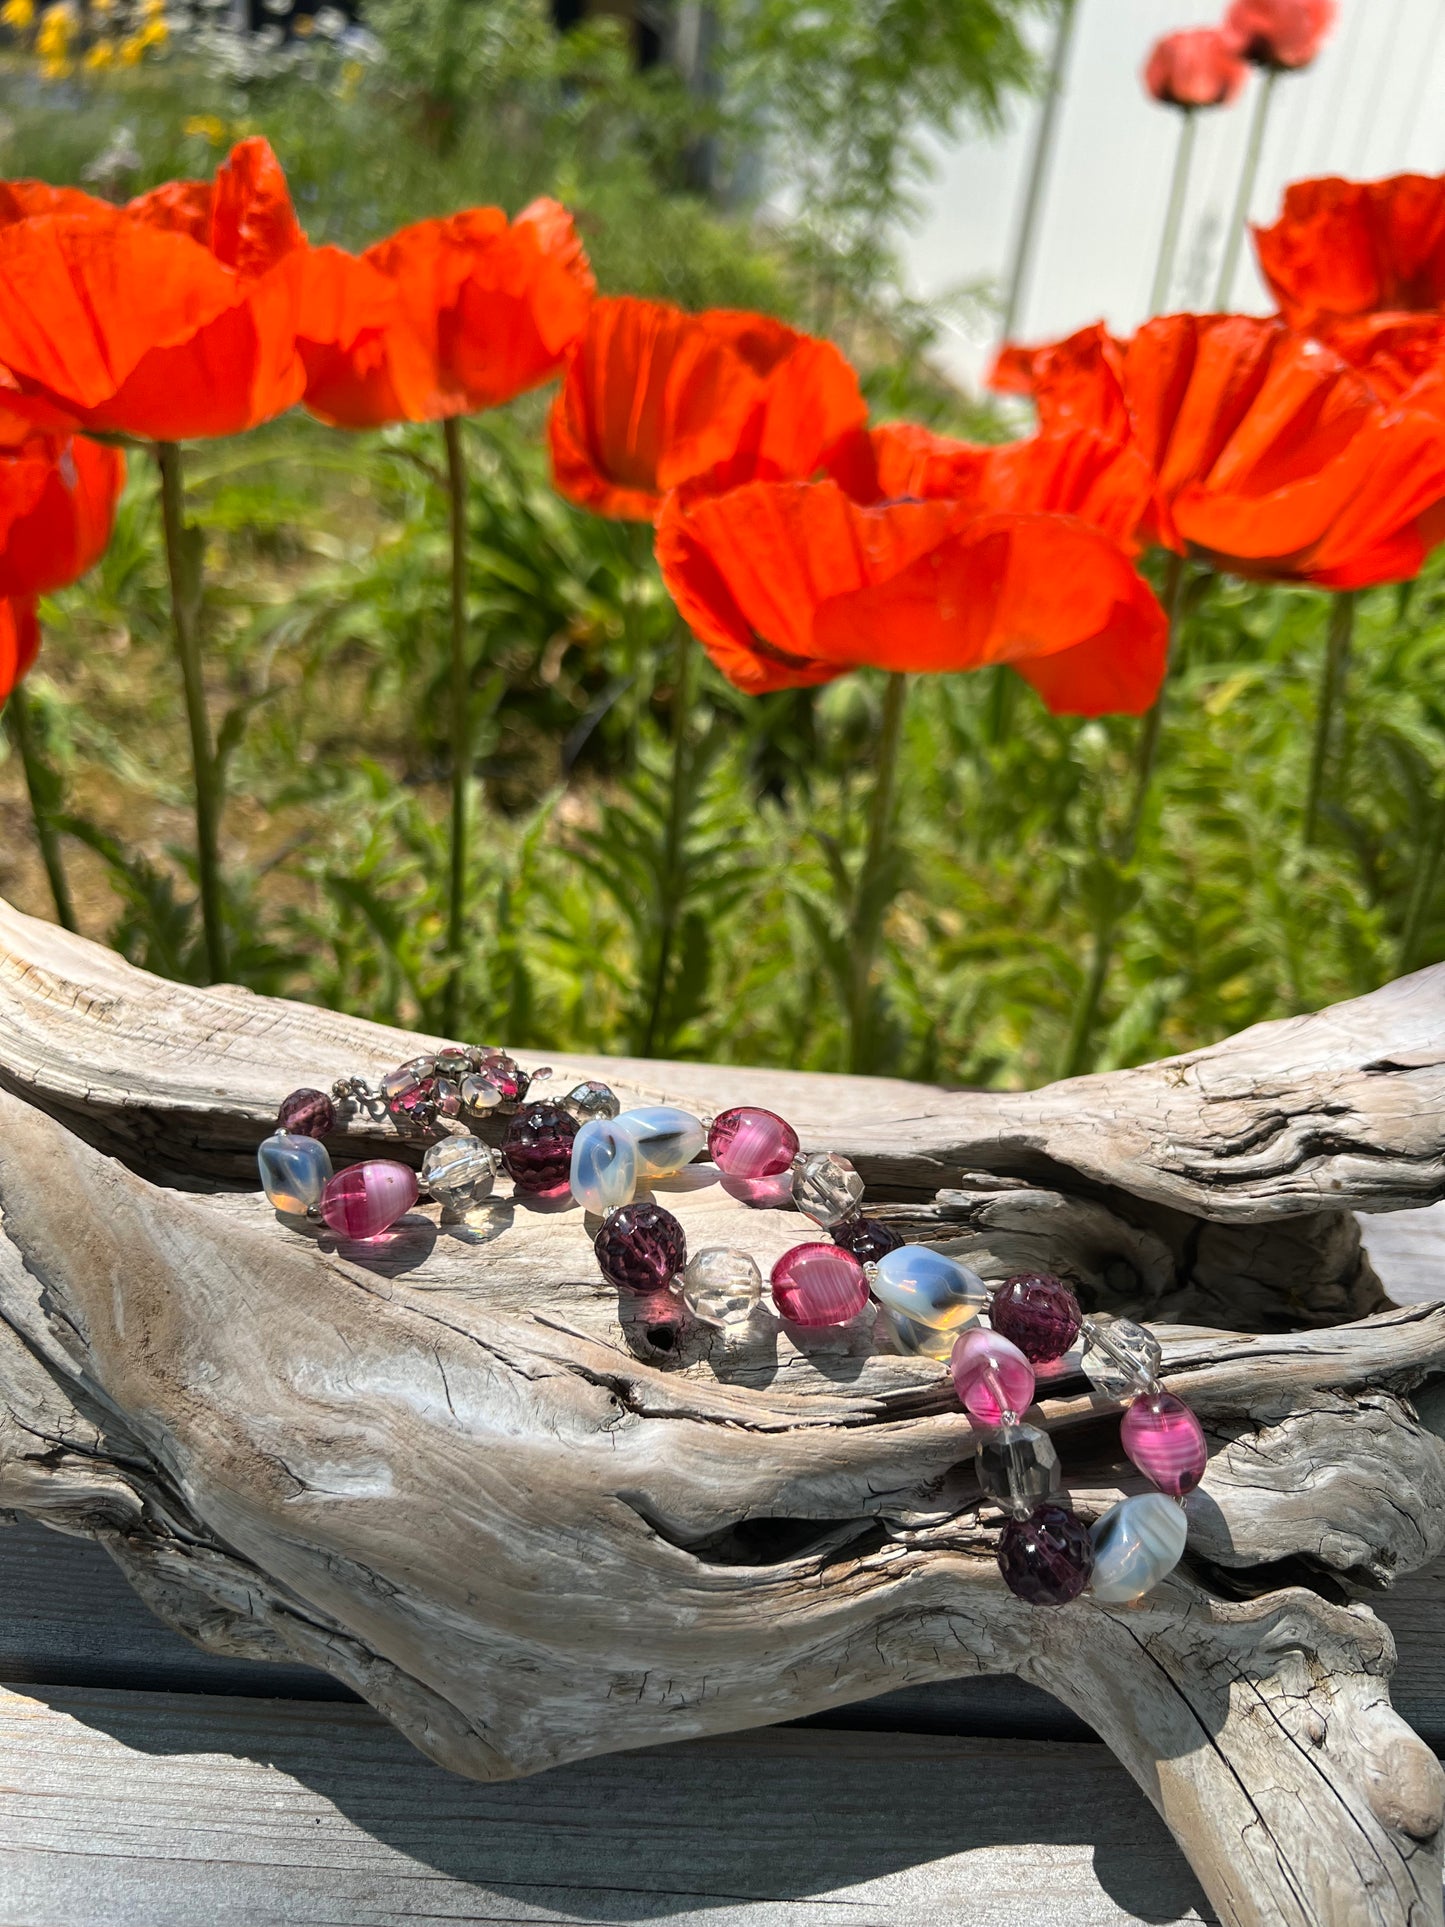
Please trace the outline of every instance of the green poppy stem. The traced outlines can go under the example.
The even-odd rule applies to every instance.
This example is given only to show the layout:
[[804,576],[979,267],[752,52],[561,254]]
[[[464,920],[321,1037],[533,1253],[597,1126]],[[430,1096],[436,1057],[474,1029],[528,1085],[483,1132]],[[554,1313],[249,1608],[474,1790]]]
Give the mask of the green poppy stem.
[[1256,94],[1244,161],[1235,202],[1226,231],[1214,304],[1217,311],[1227,311],[1231,306],[1236,275],[1262,154],[1265,131],[1278,73],[1273,67],[1263,71]]
[[869,1028],[873,971],[888,900],[886,884],[896,813],[897,767],[910,681],[905,674],[890,673],[886,681],[875,760],[874,784],[869,809],[866,846],[854,893],[851,934],[848,1006],[848,1070],[865,1073],[869,1067]]
[[1306,846],[1315,844],[1337,714],[1343,707],[1355,619],[1357,592],[1352,591],[1336,594],[1332,609],[1316,707],[1315,730],[1304,819],[1303,835]]
[[1022,210],[1008,280],[1008,289],[1002,323],[1002,339],[1011,340],[1020,319],[1032,269],[1038,226],[1057,128],[1057,124],[1078,10],[1078,0],[1060,0],[1059,17],[1031,156]]
[[679,622],[676,637],[677,651],[673,681],[671,713],[672,751],[667,817],[659,881],[659,909],[656,950],[641,1055],[652,1057],[661,1036],[684,888],[683,847],[690,807],[692,714],[696,687],[696,646],[687,627]]
[[221,769],[215,753],[206,703],[200,643],[203,537],[199,528],[186,523],[181,449],[175,442],[158,442],[153,446],[160,477],[164,538],[169,581],[174,644],[183,682],[191,746],[198,874],[208,978],[213,983],[226,979],[227,951],[219,846],[219,828],[223,801]]
[[1445,854],[1445,793],[1435,799],[1417,852],[1415,871],[1405,929],[1400,944],[1397,971],[1401,976],[1415,968],[1419,947],[1434,899],[1442,858]]
[[1169,628],[1165,670],[1156,701],[1143,719],[1135,744],[1133,791],[1121,835],[1109,860],[1110,884],[1108,902],[1094,929],[1089,966],[1075,1007],[1060,1071],[1062,1078],[1078,1075],[1088,1068],[1092,1038],[1107,981],[1122,918],[1121,889],[1124,874],[1134,860],[1156,772],[1167,698],[1179,653],[1185,578],[1184,558],[1171,555],[1165,593]]
[[59,924],[69,932],[78,929],[54,816],[58,790],[58,779],[45,760],[36,737],[35,725],[23,683],[15,684],[5,708],[6,720],[22,762],[36,833]]
[[468,479],[459,418],[447,416],[442,424],[446,458],[450,544],[450,664],[451,784],[450,858],[446,953],[447,973],[442,1006],[442,1029],[448,1037],[458,1034],[469,908],[469,797],[474,761],[474,707],[472,702],[467,619],[468,565],[467,523]]
[[1149,313],[1154,316],[1164,311],[1171,290],[1197,130],[1196,111],[1186,106],[1183,110],[1161,242],[1149,304]]

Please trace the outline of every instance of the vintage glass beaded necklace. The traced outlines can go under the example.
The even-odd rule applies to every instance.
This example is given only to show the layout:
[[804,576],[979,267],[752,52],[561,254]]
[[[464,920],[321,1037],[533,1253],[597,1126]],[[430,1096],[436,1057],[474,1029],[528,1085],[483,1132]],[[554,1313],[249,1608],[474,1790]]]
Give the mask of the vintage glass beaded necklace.
[[[1007,1514],[998,1549],[999,1569],[1014,1594],[1036,1605],[1062,1605],[1087,1590],[1100,1603],[1127,1603],[1142,1597],[1172,1571],[1184,1551],[1188,1527],[1181,1501],[1202,1477],[1208,1452],[1199,1419],[1157,1381],[1161,1350],[1151,1333],[1128,1320],[1084,1316],[1069,1285],[1053,1275],[1016,1276],[992,1288],[971,1269],[931,1247],[913,1244],[862,1210],[864,1182],[846,1156],[805,1151],[786,1120],[763,1108],[737,1105],[708,1120],[666,1104],[623,1110],[606,1084],[583,1082],[556,1102],[528,1101],[530,1089],[552,1073],[525,1071],[500,1049],[452,1047],[410,1060],[372,1087],[356,1076],[290,1094],[257,1154],[263,1189],[278,1212],[318,1219],[339,1236],[363,1240],[379,1236],[416,1203],[423,1185],[447,1212],[463,1213],[489,1199],[500,1167],[520,1194],[572,1198],[602,1220],[593,1243],[602,1276],[621,1291],[645,1295],[676,1290],[694,1319],[721,1328],[745,1326],[763,1306],[763,1278],[751,1253],[721,1246],[688,1253],[682,1222],[637,1188],[683,1171],[704,1149],[724,1174],[737,1180],[790,1179],[792,1201],[828,1238],[796,1244],[773,1264],[768,1287],[778,1317],[804,1329],[849,1325],[875,1300],[894,1346],[906,1354],[947,1357],[957,1394],[980,1432],[975,1461],[980,1488]],[[1060,1499],[1059,1459],[1049,1434],[1023,1420],[1037,1389],[1035,1367],[1062,1360],[1082,1338],[1081,1369],[1098,1392],[1125,1406],[1120,1437],[1127,1456],[1159,1489],[1123,1499],[1090,1527]],[[402,1133],[431,1138],[418,1175],[396,1160],[370,1160],[334,1172],[322,1139],[336,1127],[340,1107],[391,1119]],[[465,1128],[490,1112],[509,1117],[500,1154]]]

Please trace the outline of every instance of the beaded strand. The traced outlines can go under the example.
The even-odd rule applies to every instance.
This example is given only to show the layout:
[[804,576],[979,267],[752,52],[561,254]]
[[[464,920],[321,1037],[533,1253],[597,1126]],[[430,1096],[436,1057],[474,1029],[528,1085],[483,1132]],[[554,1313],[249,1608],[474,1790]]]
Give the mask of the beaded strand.
[[[593,1247],[602,1276],[620,1291],[651,1294],[676,1288],[694,1319],[723,1329],[744,1326],[762,1304],[762,1276],[750,1252],[710,1246],[689,1255],[683,1223],[637,1188],[681,1172],[705,1150],[725,1177],[744,1183],[788,1179],[793,1205],[829,1237],[794,1245],[770,1269],[770,1298],[780,1318],[810,1330],[849,1325],[874,1300],[898,1351],[948,1360],[953,1386],[979,1432],[975,1461],[980,1490],[1006,1513],[997,1555],[1002,1577],[1016,1596],[1036,1605],[1063,1605],[1087,1590],[1101,1604],[1129,1603],[1151,1590],[1179,1563],[1188,1533],[1182,1502],[1203,1476],[1208,1452],[1198,1417],[1159,1383],[1160,1346],[1150,1332],[1128,1320],[1086,1317],[1065,1281],[1046,1274],[1016,1276],[992,1288],[970,1268],[928,1246],[914,1245],[862,1210],[864,1181],[846,1156],[802,1149],[787,1120],[761,1107],[737,1105],[708,1120],[666,1104],[624,1110],[608,1086],[589,1080],[554,1102],[528,1101],[549,1070],[526,1072],[499,1049],[453,1047],[408,1061],[372,1087],[356,1076],[289,1095],[257,1156],[264,1190],[277,1211],[318,1219],[339,1235],[362,1240],[379,1236],[416,1203],[423,1185],[448,1213],[461,1214],[488,1200],[500,1168],[523,1195],[572,1199],[600,1220]],[[1114,1504],[1091,1528],[1062,1501],[1059,1460],[1051,1437],[1021,1417],[1034,1401],[1037,1366],[1056,1364],[1083,1338],[1080,1367],[1097,1392],[1125,1406],[1120,1439],[1130,1460],[1158,1489]],[[321,1139],[335,1129],[342,1107],[391,1118],[402,1133],[432,1137],[417,1175],[395,1160],[369,1160],[335,1173]],[[466,1130],[466,1122],[490,1113],[508,1118],[500,1153]]]

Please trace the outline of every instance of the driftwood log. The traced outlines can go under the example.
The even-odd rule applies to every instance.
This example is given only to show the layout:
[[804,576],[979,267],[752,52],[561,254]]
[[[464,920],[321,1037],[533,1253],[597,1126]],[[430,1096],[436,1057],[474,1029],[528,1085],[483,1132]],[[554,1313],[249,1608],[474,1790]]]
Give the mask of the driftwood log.
[[[432,1758],[475,1778],[505,1778],[596,1753],[799,1717],[903,1685],[1006,1670],[1046,1687],[1095,1726],[1159,1808],[1228,1923],[1441,1923],[1442,1770],[1388,1703],[1394,1645],[1365,1599],[1445,1546],[1445,1306],[1389,1307],[1362,1251],[1354,1213],[1421,1205],[1445,1196],[1445,968],[1166,1063],[1015,1096],[950,1093],[902,1083],[579,1058],[557,1063],[559,1079],[604,1075],[627,1100],[766,1101],[864,1168],[881,1213],[996,1275],[1041,1264],[1071,1271],[1091,1304],[1160,1320],[1167,1380],[1203,1417],[1212,1450],[1180,1572],[1137,1608],[1030,1609],[1006,1593],[992,1557],[999,1523],[972,1478],[972,1433],[933,1363],[875,1351],[858,1331],[807,1339],[763,1318],[736,1341],[692,1324],[670,1302],[625,1306],[597,1278],[580,1213],[498,1204],[457,1225],[422,1207],[375,1250],[283,1227],[254,1190],[254,1147],[289,1087],[390,1068],[424,1040],[241,991],[165,985],[92,945],[0,907],[0,1506],[102,1541],[156,1613],[213,1651],[319,1665],[367,1697]],[[1072,1501],[1088,1514],[1141,1487],[1119,1452],[1117,1422],[1075,1373],[1046,1383],[1035,1417],[1058,1434]],[[796,1216],[727,1195],[701,1167],[667,1191],[693,1243],[743,1242],[765,1265],[798,1237]],[[374,1153],[385,1127],[362,1120],[331,1146],[337,1159]]]

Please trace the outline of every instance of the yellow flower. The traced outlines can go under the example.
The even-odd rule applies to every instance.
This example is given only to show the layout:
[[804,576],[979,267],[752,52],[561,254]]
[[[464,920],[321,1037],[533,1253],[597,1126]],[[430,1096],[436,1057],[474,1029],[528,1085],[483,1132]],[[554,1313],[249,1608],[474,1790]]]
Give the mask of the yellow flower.
[[139,35],[131,35],[120,43],[117,56],[120,64],[126,67],[133,67],[141,61],[146,50]]
[[163,16],[166,9],[167,0],[144,0],[142,11],[143,18],[147,20],[154,20]]
[[212,115],[197,115],[187,118],[182,124],[182,135],[205,139],[211,146],[219,146],[225,140],[225,124],[219,117]]
[[0,22],[17,32],[25,32],[32,26],[35,16],[34,0],[5,0],[5,5],[0,10]]
[[164,21],[153,19],[143,26],[135,37],[140,46],[142,53],[153,47],[158,48],[166,46],[169,35],[169,29]]
[[293,16],[291,24],[293,34],[299,38],[308,38],[315,32],[315,20],[311,15],[302,14]]
[[67,78],[73,70],[73,64],[63,56],[44,58],[41,63],[41,78],[46,81],[58,81]]
[[84,62],[85,67],[92,71],[103,71],[114,65],[115,51],[114,43],[107,39],[99,39],[87,51]]
[[57,4],[49,5],[42,14],[36,43],[37,51],[43,60],[63,59],[67,51],[75,23],[71,8],[62,0]]
[[115,0],[89,0],[89,11],[102,16],[108,15],[112,10]]
[[343,64],[337,91],[339,98],[343,101],[348,101],[354,96],[366,72],[364,63],[352,60]]

